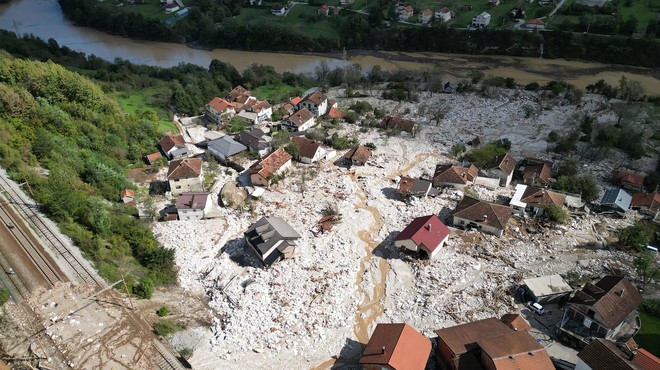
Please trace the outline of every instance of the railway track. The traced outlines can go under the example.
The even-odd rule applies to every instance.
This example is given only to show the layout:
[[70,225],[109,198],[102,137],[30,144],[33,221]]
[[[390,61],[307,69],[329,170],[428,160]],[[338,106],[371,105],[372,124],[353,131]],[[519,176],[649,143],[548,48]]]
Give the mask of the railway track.
[[168,351],[166,347],[156,339],[154,339],[154,346],[158,355],[154,360],[155,364],[158,366],[159,370],[182,370],[186,369],[172,353]]
[[16,191],[4,177],[0,175],[0,187],[9,202],[15,206],[23,215],[32,228],[37,232],[44,242],[48,244],[55,249],[58,253],[77,275],[81,282],[102,286],[106,283],[89,271],[70,251],[68,247],[49,227],[35,210],[38,206],[32,201],[26,200],[23,195]]

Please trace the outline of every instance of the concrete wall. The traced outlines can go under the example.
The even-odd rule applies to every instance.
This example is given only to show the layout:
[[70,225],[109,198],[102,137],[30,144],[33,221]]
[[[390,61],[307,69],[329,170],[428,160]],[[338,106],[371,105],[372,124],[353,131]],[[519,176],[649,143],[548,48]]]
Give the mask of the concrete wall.
[[169,184],[172,195],[178,195],[182,193],[189,192],[196,192],[203,191],[203,187],[202,174],[198,177],[191,178],[185,179],[173,180],[169,180]]
[[503,230],[487,225],[476,223],[472,221],[458,217],[454,216],[453,219],[453,224],[462,227],[466,227],[472,223],[473,228],[475,224],[484,232],[500,237],[503,235]]

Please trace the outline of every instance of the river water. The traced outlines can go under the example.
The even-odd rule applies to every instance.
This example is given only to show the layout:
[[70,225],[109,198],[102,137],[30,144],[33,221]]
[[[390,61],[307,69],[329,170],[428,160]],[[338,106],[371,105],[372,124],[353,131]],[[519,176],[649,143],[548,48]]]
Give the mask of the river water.
[[[107,34],[87,28],[77,27],[65,19],[57,0],[14,0],[0,7],[0,28],[13,31],[20,35],[32,34],[46,40],[52,37],[61,45],[109,60],[120,58],[136,63],[169,67],[185,62],[207,67],[214,58],[229,63],[241,70],[254,62],[273,66],[278,72],[289,71],[303,73],[312,73],[318,64],[325,60],[332,68],[345,64],[341,59],[326,55],[242,51],[221,49],[211,51],[192,49],[186,45],[132,40]],[[660,95],[660,70],[557,59],[524,58],[501,56],[480,56],[436,53],[416,53],[374,52],[367,55],[349,56],[348,63],[359,63],[365,70],[377,64],[387,70],[399,68],[418,69],[433,68],[451,79],[463,78],[470,70],[480,70],[489,75],[515,78],[520,84],[534,81],[542,83],[559,78],[582,88],[601,79],[615,85],[622,74],[641,83],[647,94]]]

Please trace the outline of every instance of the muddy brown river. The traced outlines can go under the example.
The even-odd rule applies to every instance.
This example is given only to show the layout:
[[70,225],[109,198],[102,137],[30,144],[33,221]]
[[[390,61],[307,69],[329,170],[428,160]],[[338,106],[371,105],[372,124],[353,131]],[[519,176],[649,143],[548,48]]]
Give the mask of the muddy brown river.
[[[137,41],[110,35],[87,28],[77,27],[65,19],[57,0],[14,0],[8,4],[0,6],[0,28],[13,31],[20,35],[32,34],[46,40],[53,37],[60,45],[108,60],[120,58],[136,63],[169,67],[185,62],[207,67],[214,58],[232,64],[239,70],[254,62],[270,65],[280,72],[287,71],[312,74],[317,65],[324,61],[332,68],[345,65],[340,54],[303,54],[245,51],[218,49],[212,51],[193,49],[181,44]],[[415,69],[435,69],[450,79],[464,78],[469,71],[480,70],[489,75],[515,78],[520,83],[537,82],[541,83],[560,78],[581,88],[600,79],[615,85],[622,74],[631,79],[641,82],[647,94],[655,95],[660,94],[660,70],[557,59],[523,58],[503,56],[482,56],[435,53],[361,52],[349,52],[347,62],[360,64],[365,70],[377,65],[389,71],[398,68]]]

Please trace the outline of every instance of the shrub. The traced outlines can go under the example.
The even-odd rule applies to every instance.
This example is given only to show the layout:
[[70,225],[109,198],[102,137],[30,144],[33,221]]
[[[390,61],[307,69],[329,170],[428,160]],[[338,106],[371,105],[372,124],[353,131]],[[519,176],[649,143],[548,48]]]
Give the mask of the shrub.
[[154,283],[151,278],[147,276],[143,276],[136,285],[133,285],[132,290],[133,294],[140,298],[145,299],[149,299],[152,297],[154,289]]
[[457,144],[452,146],[451,150],[451,154],[454,156],[457,156],[465,152],[466,148],[466,146],[465,145],[461,143],[462,144]]
[[188,359],[192,356],[193,352],[194,351],[190,348],[186,347],[179,351],[179,355],[185,359],[187,360]]
[[363,115],[369,112],[373,109],[371,105],[368,102],[364,101],[357,101],[348,108],[354,111],[359,115]]
[[567,211],[562,207],[551,203],[544,206],[544,215],[550,220],[557,223],[562,224],[566,223],[570,217]]
[[355,123],[358,121],[359,117],[357,113],[353,111],[351,111],[347,113],[344,118],[346,122],[351,123]]
[[582,199],[588,203],[597,199],[599,193],[599,189],[594,179],[591,175],[586,175],[582,176],[574,175],[571,176],[561,175],[552,186],[556,189],[572,193],[580,194]]
[[510,148],[510,141],[503,139],[505,140],[494,141],[483,146],[483,147],[476,149],[469,153],[468,157],[469,161],[479,168],[481,168],[486,165],[497,156],[506,153]]
[[4,288],[0,288],[0,306],[4,305],[9,299],[10,297],[10,291]]
[[157,322],[153,325],[154,331],[159,335],[166,337],[186,328],[182,323],[178,323],[168,320],[164,319]]
[[376,145],[372,142],[367,142],[364,146],[368,148],[371,148],[372,150],[376,150]]
[[558,141],[560,136],[559,135],[556,131],[554,131],[554,130],[550,132],[548,136],[548,140],[551,142],[556,142]]
[[525,90],[536,91],[540,89],[540,85],[536,82],[531,82],[525,86]]
[[168,316],[170,313],[170,311],[168,307],[167,306],[163,306],[156,311],[157,316],[162,317]]
[[652,224],[647,222],[639,221],[633,225],[620,230],[619,233],[619,244],[623,247],[631,247],[639,251],[643,250],[653,239],[656,227]]

